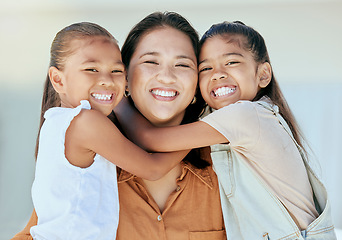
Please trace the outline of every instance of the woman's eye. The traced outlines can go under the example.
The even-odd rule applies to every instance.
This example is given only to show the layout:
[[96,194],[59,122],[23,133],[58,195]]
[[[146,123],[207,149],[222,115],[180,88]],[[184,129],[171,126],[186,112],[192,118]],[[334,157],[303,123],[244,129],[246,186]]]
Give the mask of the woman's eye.
[[201,69],[200,68],[199,73],[206,71],[208,71],[212,69],[211,67],[206,67]]
[[149,61],[145,61],[144,63],[157,65],[159,64],[157,62],[148,60]]
[[189,68],[191,67],[187,64],[176,64],[176,67],[180,67]]

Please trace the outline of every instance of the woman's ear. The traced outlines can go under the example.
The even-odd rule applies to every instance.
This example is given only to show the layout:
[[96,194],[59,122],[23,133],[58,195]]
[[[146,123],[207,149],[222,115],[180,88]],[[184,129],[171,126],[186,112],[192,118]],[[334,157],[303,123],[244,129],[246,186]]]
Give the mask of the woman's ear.
[[272,70],[271,65],[267,62],[264,63],[259,65],[258,71],[259,85],[260,88],[265,88],[270,83],[272,76]]
[[55,67],[51,66],[53,67],[50,67],[48,72],[49,74],[49,78],[52,85],[57,93],[63,93],[64,91],[64,87],[63,74],[60,70]]

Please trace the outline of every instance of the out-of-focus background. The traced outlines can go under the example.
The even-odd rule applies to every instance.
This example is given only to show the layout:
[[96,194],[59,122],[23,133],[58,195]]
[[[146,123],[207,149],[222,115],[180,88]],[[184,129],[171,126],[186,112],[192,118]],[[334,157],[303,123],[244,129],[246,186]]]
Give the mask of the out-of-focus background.
[[320,165],[320,175],[327,187],[332,206],[332,212],[336,227],[342,228],[342,173],[342,155],[340,151],[342,144],[342,16],[342,0],[213,0],[170,0],[166,1],[150,0],[124,0],[120,1],[108,0],[76,0],[72,1],[28,0],[7,1],[1,0],[0,5],[0,102],[1,106],[0,117],[0,240],[8,239],[24,227],[32,211],[30,191],[34,175],[34,150],[39,118],[43,83],[45,79],[49,60],[49,47],[57,31],[74,22],[89,21],[97,23],[108,29],[118,40],[121,47],[130,29],[145,16],[154,11],[176,11],[188,19],[201,35],[214,23],[225,21],[240,20],[253,27],[263,35],[267,44],[275,74],[292,109]]

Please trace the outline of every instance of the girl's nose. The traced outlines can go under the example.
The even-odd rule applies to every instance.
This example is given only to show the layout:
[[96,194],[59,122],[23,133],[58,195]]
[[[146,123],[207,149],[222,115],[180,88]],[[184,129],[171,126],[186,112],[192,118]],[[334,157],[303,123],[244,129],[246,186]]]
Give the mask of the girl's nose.
[[211,80],[220,80],[225,79],[229,76],[228,75],[226,72],[222,71],[219,71],[215,72],[212,76]]
[[114,85],[114,82],[112,77],[111,74],[104,74],[100,77],[99,82],[100,85],[109,86]]
[[174,69],[171,67],[163,67],[165,68],[161,69],[157,76],[157,80],[163,83],[168,84],[175,83],[177,80],[177,78],[175,74],[174,73]]

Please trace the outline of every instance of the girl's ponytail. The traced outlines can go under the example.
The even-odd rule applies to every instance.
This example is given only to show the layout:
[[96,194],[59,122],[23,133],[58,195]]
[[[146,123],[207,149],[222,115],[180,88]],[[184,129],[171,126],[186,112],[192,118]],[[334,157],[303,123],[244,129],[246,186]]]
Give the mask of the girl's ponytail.
[[55,90],[54,89],[50,81],[49,75],[48,73],[44,84],[44,87],[41,108],[40,121],[37,139],[36,140],[35,154],[35,158],[37,158],[39,141],[39,137],[41,128],[45,120],[44,115],[45,113],[49,108],[56,107],[60,106],[60,100],[59,96]]

